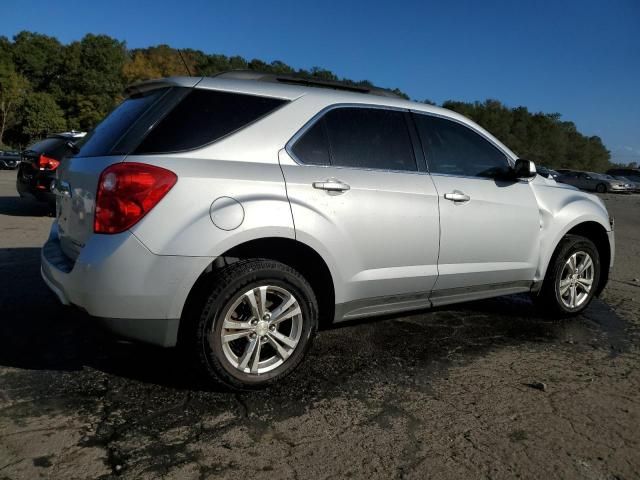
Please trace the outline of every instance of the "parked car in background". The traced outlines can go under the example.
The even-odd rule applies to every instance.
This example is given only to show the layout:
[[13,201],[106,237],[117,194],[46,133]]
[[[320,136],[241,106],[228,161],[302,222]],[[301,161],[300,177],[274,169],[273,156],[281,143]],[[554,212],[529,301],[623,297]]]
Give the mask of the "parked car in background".
[[66,156],[73,155],[76,145],[87,133],[72,131],[52,135],[34,144],[23,151],[16,181],[16,188],[21,197],[35,198],[37,200],[55,204],[55,196],[51,191],[51,183],[54,178],[61,161]]
[[595,191],[599,193],[614,192],[623,192],[628,191],[623,182],[615,179],[606,175],[592,172],[571,171],[567,171],[567,173],[563,173],[558,177],[557,181],[571,185],[584,190]]
[[63,160],[56,179],[57,215],[41,255],[42,277],[62,303],[79,307],[121,335],[167,347],[179,345],[199,372],[237,388],[262,388],[293,372],[308,350],[319,325],[529,291],[544,307],[560,315],[576,315],[605,287],[614,254],[613,223],[601,199],[537,176],[534,164],[517,156],[479,125],[452,111],[403,99],[385,90],[249,72],[231,72],[212,78],[178,77],[139,83],[129,88],[127,99],[88,135],[78,154]]
[[640,169],[636,168],[614,168],[610,169],[606,172],[607,174],[615,177],[622,176],[629,180],[636,183],[640,183]]
[[536,169],[538,174],[541,175],[546,178],[550,178],[554,180],[556,180],[560,173],[552,169],[547,168],[546,166],[540,165],[536,165]]
[[612,176],[616,179],[621,181],[625,183],[625,185],[629,187],[628,188],[630,192],[635,193],[640,192],[640,181],[635,181],[635,182],[626,177],[622,176]]
[[20,162],[20,153],[17,151],[0,151],[0,169],[13,169],[17,168]]

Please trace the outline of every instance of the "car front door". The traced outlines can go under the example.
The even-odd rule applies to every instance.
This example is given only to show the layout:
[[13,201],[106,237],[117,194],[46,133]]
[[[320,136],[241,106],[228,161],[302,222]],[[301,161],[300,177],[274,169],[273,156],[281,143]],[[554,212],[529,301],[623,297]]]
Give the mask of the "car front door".
[[427,173],[421,153],[414,150],[411,120],[408,111],[349,105],[334,107],[317,116],[294,137],[279,155],[294,219],[297,239],[313,247],[332,264],[336,305],[336,320],[412,309],[429,306],[429,293],[436,281],[439,239],[438,199],[432,179]]
[[510,166],[505,153],[481,133],[462,123],[438,116],[414,113],[413,117],[423,146],[429,169],[439,196],[441,236],[438,266],[439,276],[432,293],[432,303],[436,305],[528,290],[532,284],[538,264],[540,222],[537,202],[528,182],[523,180],[497,180]]

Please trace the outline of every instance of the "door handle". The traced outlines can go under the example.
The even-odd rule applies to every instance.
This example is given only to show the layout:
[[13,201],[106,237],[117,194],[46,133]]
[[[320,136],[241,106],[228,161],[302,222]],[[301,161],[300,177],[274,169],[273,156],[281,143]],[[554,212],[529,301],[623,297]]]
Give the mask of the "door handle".
[[452,192],[444,194],[444,198],[455,202],[466,202],[470,200],[470,196],[464,193],[456,190]]
[[342,192],[347,191],[351,188],[349,185],[338,180],[330,179],[323,182],[313,182],[313,188],[320,189],[328,191]]

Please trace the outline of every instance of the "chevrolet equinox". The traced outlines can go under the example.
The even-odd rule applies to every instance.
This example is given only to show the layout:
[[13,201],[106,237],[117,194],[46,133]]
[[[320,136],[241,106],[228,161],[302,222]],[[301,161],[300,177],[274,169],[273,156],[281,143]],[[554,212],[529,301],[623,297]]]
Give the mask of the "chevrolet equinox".
[[404,100],[385,90],[241,71],[224,73],[211,78],[178,77],[139,83],[127,88],[126,99],[88,135],[77,154],[61,161],[52,189],[57,198],[56,217],[42,252],[42,277],[63,304],[77,306],[121,336],[167,347],[180,346],[204,375],[238,389],[260,388],[281,379],[299,365],[320,325],[529,291],[545,308],[558,315],[578,314],[605,286],[614,254],[613,224],[602,202],[595,196],[536,174],[534,163],[519,158],[491,134],[461,115],[438,107]]

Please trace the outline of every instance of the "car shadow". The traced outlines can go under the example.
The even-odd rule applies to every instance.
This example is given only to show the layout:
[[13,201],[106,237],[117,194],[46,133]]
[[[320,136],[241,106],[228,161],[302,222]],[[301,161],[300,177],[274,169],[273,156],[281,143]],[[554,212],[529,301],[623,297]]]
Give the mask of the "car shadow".
[[0,196],[0,215],[17,216],[29,216],[34,217],[41,216],[53,216],[56,207],[45,202],[40,202],[34,199],[24,198],[17,196]]
[[[370,375],[379,375],[375,370],[388,359],[413,365],[417,362],[428,369],[430,364],[439,365],[450,360],[453,351],[458,356],[473,358],[499,346],[530,342],[583,343],[592,347],[594,335],[601,334],[607,337],[602,343],[603,348],[610,348],[613,354],[626,346],[625,323],[603,302],[597,301],[582,315],[566,321],[551,319],[541,314],[526,295],[516,295],[404,315],[345,324],[340,328],[330,328],[321,332],[310,354],[311,360],[303,363],[291,381],[305,384],[314,390],[323,390],[361,374],[367,368]],[[123,378],[177,389],[226,391],[222,388],[206,388],[187,374],[190,370],[176,350],[123,341],[101,330],[93,319],[73,308],[61,306],[40,277],[40,248],[10,248],[0,250],[0,365],[20,369],[76,372],[87,367]],[[333,372],[330,379],[325,373],[329,370]]]

